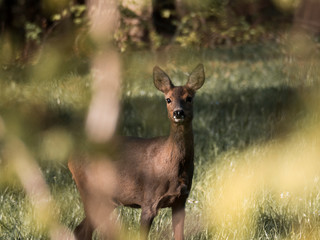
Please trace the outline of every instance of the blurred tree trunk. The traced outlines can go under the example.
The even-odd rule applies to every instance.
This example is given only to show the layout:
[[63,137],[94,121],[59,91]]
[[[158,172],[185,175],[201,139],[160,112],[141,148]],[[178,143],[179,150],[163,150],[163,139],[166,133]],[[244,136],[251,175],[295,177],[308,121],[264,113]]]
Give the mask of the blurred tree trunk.
[[0,17],[1,29],[1,33],[3,33],[6,27],[7,28],[7,23],[12,23],[13,16],[12,14],[11,7],[14,3],[14,0],[3,0],[0,4]]
[[[67,7],[71,4],[84,4],[86,0],[70,0],[64,5],[62,5],[56,9],[51,9],[51,11],[47,11],[44,3],[49,1],[27,0],[28,1],[15,0],[0,0],[0,38],[6,38],[10,43],[15,51],[15,56],[19,56],[20,60],[28,60],[30,54],[36,50],[38,46],[44,39],[47,35],[51,34],[54,23],[52,20],[52,14],[60,14],[62,10],[61,6]],[[41,30],[39,34],[39,38],[36,42],[31,40],[26,37],[27,29],[26,31],[27,22]],[[70,27],[68,28],[67,24],[59,24],[66,26],[67,30],[64,32],[70,33]]]
[[274,5],[272,0],[258,0],[254,1],[250,0],[230,0],[228,4],[228,5],[238,18],[243,17],[248,23],[253,25],[260,24],[266,21],[270,21],[270,18],[281,15],[280,14],[280,13]]
[[0,2],[0,12],[1,34],[5,31],[14,31],[18,33],[23,34],[25,25],[26,22],[30,22],[37,23],[41,24],[41,20],[45,17],[42,10],[41,5],[41,1],[33,0],[24,1],[10,0],[4,0]]
[[172,36],[175,34],[177,27],[174,22],[177,20],[177,16],[176,5],[175,0],[153,0],[152,3],[152,17],[153,25],[157,33],[158,33],[165,36]]
[[315,33],[320,33],[320,1],[318,0],[302,0],[299,7],[298,8],[295,15],[295,25],[300,28],[303,28]]

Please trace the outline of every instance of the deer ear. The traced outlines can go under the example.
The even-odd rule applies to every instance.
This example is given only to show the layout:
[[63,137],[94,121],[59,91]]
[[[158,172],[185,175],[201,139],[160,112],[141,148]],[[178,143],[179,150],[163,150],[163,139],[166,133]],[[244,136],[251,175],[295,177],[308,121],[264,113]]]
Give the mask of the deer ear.
[[195,91],[202,87],[203,83],[204,85],[205,77],[204,68],[203,64],[199,64],[191,73],[189,76],[188,81],[186,85],[188,87],[194,90]]
[[160,68],[157,66],[155,66],[153,70],[153,76],[154,84],[156,88],[164,93],[167,93],[170,89],[174,87],[174,86],[171,81],[167,74]]

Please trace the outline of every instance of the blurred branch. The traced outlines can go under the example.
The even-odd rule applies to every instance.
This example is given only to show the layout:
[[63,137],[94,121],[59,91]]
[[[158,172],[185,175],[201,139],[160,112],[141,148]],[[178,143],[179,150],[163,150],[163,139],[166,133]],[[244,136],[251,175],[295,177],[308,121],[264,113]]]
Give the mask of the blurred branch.
[[93,95],[87,118],[86,129],[89,139],[95,142],[100,143],[106,142],[113,136],[117,123],[119,109],[120,73],[120,64],[118,55],[116,51],[112,46],[113,34],[119,18],[119,13],[117,7],[117,1],[113,0],[110,1],[88,0],[88,14],[91,21],[90,32],[92,38],[100,48],[96,55],[92,61],[93,85]]
[[302,0],[297,8],[294,19],[295,25],[296,27],[305,29],[314,33],[320,33],[320,2],[316,0]]
[[[93,41],[99,47],[92,61],[91,71],[93,76],[93,94],[87,117],[86,126],[86,130],[89,140],[97,144],[102,144],[108,142],[114,135],[118,119],[119,111],[119,97],[121,77],[120,61],[117,51],[112,47],[114,32],[119,21],[119,13],[116,0],[102,1],[104,0],[87,0],[88,17],[91,23],[89,33]],[[88,202],[87,206],[85,203],[86,216],[90,218],[94,227],[99,229],[99,233],[112,239],[119,239],[116,224],[105,215],[113,210],[112,203],[106,201],[109,191],[112,191],[111,187],[114,180],[113,173],[109,163],[112,159],[103,156],[103,160],[100,165],[92,164],[91,168],[85,167],[87,171],[87,182],[89,193],[82,194],[82,200]],[[91,156],[91,160],[96,159]]]
[[5,126],[0,116],[0,140],[2,144],[1,147],[1,154],[4,160],[9,164],[11,164],[14,170],[34,208],[36,218],[35,221],[40,224],[42,224],[48,228],[51,239],[68,239],[72,240],[74,238],[71,232],[65,227],[59,224],[53,210],[54,203],[47,185],[40,169],[38,165],[29,152],[25,145],[18,137],[11,135],[5,133]]

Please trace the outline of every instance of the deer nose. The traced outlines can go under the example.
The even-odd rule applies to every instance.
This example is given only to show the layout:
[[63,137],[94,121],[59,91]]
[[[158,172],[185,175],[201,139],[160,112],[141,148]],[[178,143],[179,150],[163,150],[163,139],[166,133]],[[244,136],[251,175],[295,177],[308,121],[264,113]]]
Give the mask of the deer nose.
[[173,115],[174,119],[184,119],[185,115],[183,110],[177,110],[173,112]]

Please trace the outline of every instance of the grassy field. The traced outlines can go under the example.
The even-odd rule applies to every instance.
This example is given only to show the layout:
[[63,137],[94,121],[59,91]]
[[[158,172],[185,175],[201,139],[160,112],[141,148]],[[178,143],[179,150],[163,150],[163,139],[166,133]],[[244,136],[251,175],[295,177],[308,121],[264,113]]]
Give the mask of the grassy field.
[[[319,113],[316,83],[319,79],[319,52],[311,58],[299,58],[282,44],[269,43],[264,44],[212,50],[173,50],[165,55],[143,52],[125,53],[122,58],[123,64],[122,110],[118,130],[119,134],[146,137],[168,134],[169,126],[163,97],[152,84],[152,69],[155,64],[160,65],[171,76],[174,83],[183,84],[188,73],[201,61],[205,66],[206,76],[205,86],[197,93],[195,101],[194,125],[195,143],[195,172],[193,188],[188,201],[185,229],[186,239],[320,239],[320,170]],[[39,64],[27,69],[5,68],[0,75],[0,114],[6,126],[7,134],[16,136],[23,141],[40,166],[54,200],[54,212],[59,222],[72,229],[81,221],[84,215],[78,192],[66,165],[71,150],[84,143],[83,124],[90,97],[91,77],[86,71],[81,72],[77,67],[71,67],[58,75],[51,72],[43,73],[43,65]],[[7,162],[0,158],[0,239],[49,239],[48,232],[33,210],[31,203]],[[126,208],[119,208],[115,215],[117,220],[126,232],[128,239],[134,239],[138,232],[140,211]],[[165,208],[157,216],[151,230],[150,239],[171,239],[171,212]]]

